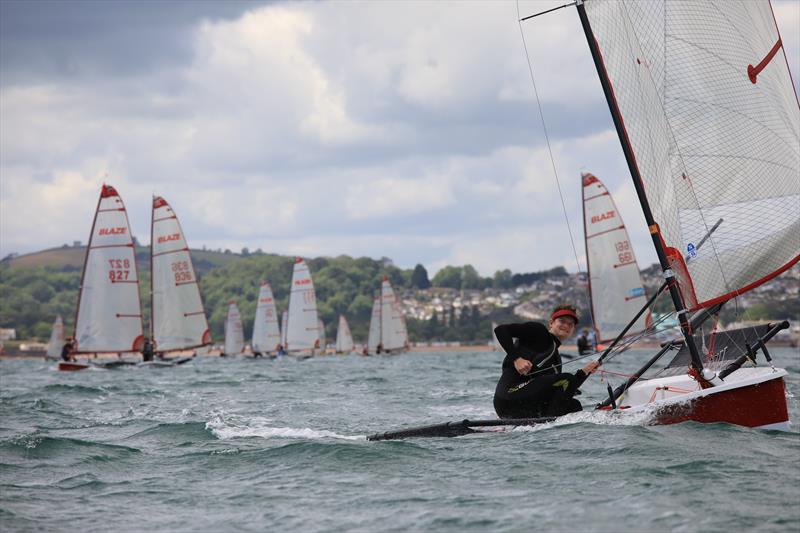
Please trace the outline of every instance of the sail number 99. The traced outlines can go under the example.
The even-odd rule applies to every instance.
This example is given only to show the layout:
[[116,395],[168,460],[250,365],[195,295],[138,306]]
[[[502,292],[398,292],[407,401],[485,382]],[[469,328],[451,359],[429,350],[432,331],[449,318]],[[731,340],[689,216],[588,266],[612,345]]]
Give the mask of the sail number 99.
[[188,261],[176,261],[171,264],[171,268],[174,274],[175,280],[176,283],[193,281],[193,273]]
[[109,265],[108,277],[111,282],[122,281],[127,281],[130,276],[130,259],[108,259]]
[[633,256],[630,245],[629,240],[624,241],[616,242],[615,247],[618,254],[618,259],[621,264],[633,262]]

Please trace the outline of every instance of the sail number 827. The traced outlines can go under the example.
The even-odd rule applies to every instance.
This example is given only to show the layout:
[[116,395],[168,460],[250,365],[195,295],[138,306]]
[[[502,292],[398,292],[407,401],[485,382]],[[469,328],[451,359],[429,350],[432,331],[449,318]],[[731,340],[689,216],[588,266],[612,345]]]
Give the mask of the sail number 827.
[[108,277],[111,282],[124,281],[129,280],[131,263],[129,259],[108,259],[109,265]]

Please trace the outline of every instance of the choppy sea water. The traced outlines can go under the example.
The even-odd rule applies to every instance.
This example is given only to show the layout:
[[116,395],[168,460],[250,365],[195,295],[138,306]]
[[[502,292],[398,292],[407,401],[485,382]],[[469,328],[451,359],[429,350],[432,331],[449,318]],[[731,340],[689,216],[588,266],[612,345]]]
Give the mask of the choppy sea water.
[[[503,355],[495,352],[417,353],[366,358],[354,355],[322,357],[304,361],[201,358],[178,368],[105,371],[55,372],[54,363],[37,360],[0,361],[0,528],[4,531],[366,531],[799,531],[800,527],[800,356],[797,350],[773,348],[773,359],[791,372],[787,381],[793,429],[790,433],[691,423],[669,426],[647,426],[644,421],[587,412],[574,414],[557,423],[500,434],[368,443],[364,436],[380,431],[467,418],[493,418],[492,396]],[[608,370],[631,372],[649,355],[647,351],[631,351],[615,359]],[[582,402],[590,406],[604,398],[606,384],[593,376],[583,388]]]

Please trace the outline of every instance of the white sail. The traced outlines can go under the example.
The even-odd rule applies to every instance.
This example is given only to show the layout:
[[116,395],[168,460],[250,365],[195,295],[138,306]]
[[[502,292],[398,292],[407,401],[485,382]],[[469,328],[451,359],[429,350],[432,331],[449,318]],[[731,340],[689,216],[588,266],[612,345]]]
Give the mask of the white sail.
[[323,351],[327,348],[327,342],[325,329],[324,322],[320,319],[318,319],[319,344],[319,349]]
[[64,327],[62,318],[59,314],[56,318],[53,324],[50,338],[47,347],[47,357],[56,359],[60,358],[61,351],[64,344]]
[[281,318],[281,326],[280,330],[281,336],[281,344],[285,351],[286,345],[286,337],[287,327],[288,311],[283,311]]
[[713,305],[754,288],[796,264],[800,258],[800,111],[783,47],[769,2],[754,0],[698,1],[694,0],[650,1],[591,0],[583,4],[613,97],[619,109],[621,128],[635,158],[630,160],[638,172],[655,222],[650,231],[658,232],[687,307],[691,309]]
[[138,276],[134,245],[126,210],[116,190],[111,186],[103,184],[86,252],[75,323],[76,353],[83,353],[140,351],[144,341]]
[[[585,240],[592,313],[599,343],[614,340],[645,303],[647,298],[642,283],[639,269],[626,228],[611,196],[603,183],[591,173],[583,173],[582,178],[582,187]],[[628,335],[640,333],[653,321],[648,310],[628,331]]]
[[339,322],[337,330],[336,345],[336,353],[348,353],[352,351],[354,347],[354,345],[349,325],[344,315],[339,315]]
[[244,347],[244,340],[243,327],[239,310],[235,302],[230,300],[225,326],[225,334],[224,353],[227,355],[233,355],[242,354]]
[[399,302],[388,279],[384,278],[381,289],[381,342],[383,350],[395,350],[402,349],[407,347],[407,335],[404,317]]
[[491,325],[492,329],[492,349],[495,351],[503,351],[503,349],[498,340],[494,331],[497,327],[497,323],[492,321]]
[[286,352],[310,351],[319,348],[319,340],[318,321],[315,292],[309,268],[302,258],[298,257],[295,262],[293,272],[289,300],[286,339]]
[[189,349],[211,344],[211,336],[199,287],[198,280],[189,249],[179,222],[176,215],[168,203],[161,197],[154,197],[152,211],[151,244],[152,302],[151,327],[152,335],[156,351],[160,352]]
[[369,328],[367,346],[368,353],[375,353],[381,341],[381,300],[379,296],[376,296],[373,301],[370,324]]
[[252,338],[252,349],[254,353],[271,353],[276,351],[278,346],[281,342],[281,332],[278,322],[276,309],[272,291],[269,282],[265,281],[261,284],[255,316]]

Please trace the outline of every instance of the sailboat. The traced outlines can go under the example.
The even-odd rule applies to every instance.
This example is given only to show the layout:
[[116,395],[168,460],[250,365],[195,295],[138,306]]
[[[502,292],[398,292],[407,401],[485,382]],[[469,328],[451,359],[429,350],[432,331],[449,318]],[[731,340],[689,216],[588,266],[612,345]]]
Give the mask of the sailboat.
[[321,319],[318,319],[319,344],[319,350],[321,354],[325,354],[327,347],[327,341],[325,328],[324,323]]
[[225,325],[225,330],[224,349],[221,356],[229,356],[242,354],[244,347],[244,338],[243,327],[240,313],[235,301],[230,300]]
[[374,300],[367,347],[369,353],[397,353],[408,350],[408,338],[404,315],[388,278],[384,276],[381,286],[380,297]]
[[60,359],[61,350],[64,344],[64,326],[62,317],[58,315],[53,324],[49,341],[47,345],[46,355],[45,359],[56,360]]
[[151,278],[152,282],[151,303],[151,338],[159,360],[143,363],[158,366],[180,364],[190,361],[192,357],[166,358],[166,353],[197,349],[211,344],[211,336],[199,287],[198,279],[181,226],[173,209],[161,196],[153,197],[151,224]]
[[[100,353],[116,353],[137,352],[141,350],[144,342],[138,273],[136,264],[134,244],[124,203],[113,186],[103,184],[101,190],[85,256],[75,321],[73,355],[96,355]],[[59,362],[58,370],[82,370],[93,366],[105,368],[136,363],[129,361],[118,360],[102,362]]]
[[[666,367],[644,376],[666,351],[662,350],[605,401],[603,408],[631,411],[654,410],[658,424],[684,421],[725,422],[757,428],[788,429],[789,423],[784,380],[786,370],[774,367],[765,343],[789,323],[771,324],[709,336],[695,335],[696,326],[730,300],[766,282],[792,267],[800,258],[800,218],[797,207],[800,196],[800,112],[782,44],[769,1],[688,2],[578,2],[577,9],[653,241],[681,327],[682,339],[673,344],[680,351]],[[759,351],[769,366],[749,366],[758,360]]]
[[263,281],[260,288],[257,306],[255,315],[251,345],[254,356],[266,354],[274,357],[277,352],[279,343],[281,345],[281,331],[278,322],[275,304],[271,287],[268,281]]
[[352,352],[354,348],[354,345],[349,325],[344,315],[339,314],[339,321],[337,331],[335,350],[337,354],[346,354]]
[[[598,408],[622,414],[644,413],[656,425],[686,421],[734,424],[754,428],[786,430],[790,427],[785,384],[786,370],[775,366],[766,345],[773,336],[790,325],[786,321],[707,335],[696,334],[703,323],[716,315],[724,304],[774,278],[800,262],[800,179],[800,106],[769,0],[728,0],[724,2],[617,0],[577,0],[575,4],[665,279],[661,289],[642,306],[598,360],[602,362],[618,342],[662,292],[667,290],[680,323],[681,337],[668,343],[610,395]],[[371,435],[368,440],[437,436],[459,436],[492,428],[545,423],[553,418],[511,420],[462,421]],[[677,350],[669,364],[656,368],[661,357]]]
[[[582,173],[582,196],[586,257],[589,281],[590,306],[597,342],[608,342],[616,338],[647,299],[633,249],[623,221],[612,197],[603,183],[594,174]],[[626,331],[629,336],[643,332],[653,323],[649,309]]]
[[315,291],[309,268],[302,258],[297,257],[294,264],[288,308],[288,312],[284,327],[286,331],[286,339],[285,348],[287,353],[302,358],[311,357],[320,347],[320,336]]

